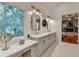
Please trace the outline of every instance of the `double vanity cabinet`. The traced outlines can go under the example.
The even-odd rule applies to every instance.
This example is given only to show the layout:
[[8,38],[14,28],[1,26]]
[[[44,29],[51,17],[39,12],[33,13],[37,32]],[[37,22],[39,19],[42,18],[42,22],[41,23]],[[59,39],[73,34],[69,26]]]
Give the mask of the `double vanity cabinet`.
[[38,43],[38,44],[35,45],[31,47],[31,56],[35,57],[42,56],[44,52],[46,52],[47,49],[54,43],[55,43],[56,39],[56,33],[55,32],[51,33],[53,32],[48,32],[44,33],[34,34],[31,35],[31,39],[39,42]]
[[[42,33],[34,34],[34,33],[30,35],[30,39],[24,41],[25,43],[21,45],[19,44],[20,40],[11,40],[13,41],[9,43],[10,48],[8,50],[2,51],[1,49],[3,48],[3,44],[0,44],[0,49],[1,47],[0,52],[0,57],[38,57],[43,55],[50,46],[54,43],[55,43],[56,39],[56,33],[55,32],[51,33],[53,32],[45,32],[47,33]],[[23,40],[24,40],[24,39],[23,38]]]

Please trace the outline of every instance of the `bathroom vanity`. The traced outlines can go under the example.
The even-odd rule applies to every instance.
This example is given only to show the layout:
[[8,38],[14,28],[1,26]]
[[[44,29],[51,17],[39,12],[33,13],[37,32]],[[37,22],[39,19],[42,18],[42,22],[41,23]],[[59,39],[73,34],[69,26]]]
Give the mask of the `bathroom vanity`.
[[[42,33],[34,33],[32,34],[31,32],[30,39],[26,40],[25,39],[20,39],[22,38],[15,40],[17,39],[13,40],[10,40],[12,41],[8,43],[8,46],[11,47],[7,50],[5,50],[3,51],[2,49],[4,45],[3,43],[1,44],[0,42],[0,57],[37,57],[42,56],[44,52],[46,52],[47,49],[54,43],[55,43],[56,39],[56,33],[54,32],[46,32]],[[24,42],[21,42],[21,45],[20,42],[21,41],[23,41],[24,40],[25,40],[23,45],[22,43]]]
[[[8,50],[2,51],[0,48],[0,57],[23,57],[27,56],[25,57],[29,56],[30,58],[31,54],[31,48],[32,46],[37,44],[39,42],[37,41],[29,40],[25,40],[25,43],[21,45],[20,46],[19,42],[15,43],[13,42],[9,43],[11,44],[10,47]],[[3,44],[1,44],[0,47],[1,49],[1,45],[3,48]],[[14,43],[12,44],[10,43]],[[17,41],[17,40],[16,39],[16,41]]]
[[41,56],[54,42],[55,44],[56,38],[56,33],[54,32],[47,32],[43,33],[34,33],[30,35],[32,40],[37,41],[38,41],[38,44],[35,45],[31,47],[31,56]]

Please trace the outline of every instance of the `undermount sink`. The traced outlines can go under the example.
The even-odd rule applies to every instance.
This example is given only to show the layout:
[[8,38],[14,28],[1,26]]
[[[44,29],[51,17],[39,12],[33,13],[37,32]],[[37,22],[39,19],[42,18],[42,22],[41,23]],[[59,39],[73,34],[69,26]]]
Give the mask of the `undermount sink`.
[[49,33],[47,32],[33,32],[32,35],[43,35],[45,33]]
[[51,34],[52,33],[54,32],[33,32],[29,35],[32,37],[38,37],[39,38],[44,37]]
[[[5,47],[4,43],[0,43],[0,51],[3,51],[1,50]],[[10,47],[10,49],[13,44],[10,45],[8,43],[8,47]],[[18,45],[16,44],[14,44],[14,45]]]
[[[18,46],[19,45],[19,41],[17,40],[12,40],[6,44],[8,44],[8,47],[14,46]],[[0,42],[0,52],[4,47],[4,42]]]
[[35,33],[35,35],[41,35],[45,33],[43,33]]

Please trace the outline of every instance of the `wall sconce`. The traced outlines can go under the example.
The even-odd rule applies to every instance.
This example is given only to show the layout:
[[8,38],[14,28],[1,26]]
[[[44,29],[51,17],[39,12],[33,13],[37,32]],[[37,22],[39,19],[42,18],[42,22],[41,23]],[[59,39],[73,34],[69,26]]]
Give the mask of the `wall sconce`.
[[40,12],[40,10],[33,5],[31,7],[33,10],[34,11]]
[[36,11],[36,8],[33,4],[31,7],[33,10],[34,11]]
[[41,12],[40,11],[37,7],[36,10],[37,12]]
[[47,20],[49,21],[53,18],[47,15]]
[[47,15],[47,18],[53,18],[51,17]]

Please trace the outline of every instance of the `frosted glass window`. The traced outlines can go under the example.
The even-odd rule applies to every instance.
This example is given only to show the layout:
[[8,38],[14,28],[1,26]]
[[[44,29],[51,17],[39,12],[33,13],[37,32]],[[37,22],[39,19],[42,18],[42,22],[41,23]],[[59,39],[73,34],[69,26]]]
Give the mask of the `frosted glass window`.
[[23,34],[24,28],[23,25],[24,27],[23,18],[23,11],[19,9],[15,8],[12,7],[3,3],[0,3],[0,35],[1,35],[6,32],[10,33],[14,36],[22,36]]

